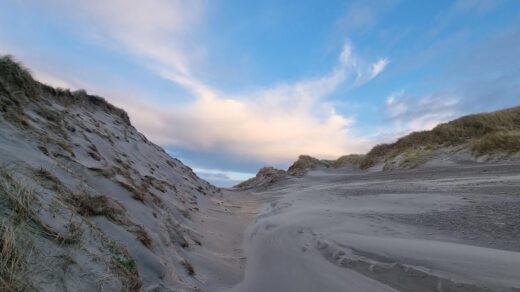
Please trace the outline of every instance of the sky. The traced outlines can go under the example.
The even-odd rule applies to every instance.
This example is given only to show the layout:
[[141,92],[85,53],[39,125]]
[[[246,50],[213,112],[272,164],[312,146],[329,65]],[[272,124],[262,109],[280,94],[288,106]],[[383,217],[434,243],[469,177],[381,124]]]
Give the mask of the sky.
[[287,0],[283,1],[113,0],[1,0],[0,5],[0,54],[10,54],[27,66],[38,80],[57,87],[86,90],[91,94],[99,95],[128,112],[133,125],[150,139],[194,169],[200,176],[220,186],[230,186],[255,174],[262,165],[286,168],[302,153],[329,160],[351,153],[365,153],[375,144],[392,142],[397,138],[413,131],[430,129],[438,124],[466,114],[495,110],[520,104],[520,0],[488,0],[418,1],[414,0],[328,1]]

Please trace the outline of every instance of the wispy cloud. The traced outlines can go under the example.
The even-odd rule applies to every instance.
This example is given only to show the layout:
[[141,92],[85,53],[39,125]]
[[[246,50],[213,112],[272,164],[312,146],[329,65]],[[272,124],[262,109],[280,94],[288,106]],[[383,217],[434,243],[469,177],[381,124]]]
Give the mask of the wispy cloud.
[[355,0],[353,1],[349,1],[346,7],[345,13],[338,19],[337,24],[340,28],[350,31],[363,31],[371,28],[375,26],[382,14],[383,14],[399,3],[399,0],[375,0],[371,1]]
[[384,130],[387,134],[378,133],[378,139],[390,140],[414,131],[427,130],[431,129],[440,123],[446,122],[453,119],[461,114],[459,107],[460,103],[460,99],[452,94],[431,94],[418,96],[407,94],[405,90],[402,90],[391,93],[386,99],[385,112],[389,120],[390,124],[385,125]]
[[388,59],[384,58],[376,62],[377,63],[372,64],[370,74],[370,79],[374,78],[382,72],[390,62]]
[[482,14],[487,13],[493,10],[504,2],[503,0],[456,0],[451,9],[452,11],[458,13],[463,13],[474,12],[478,14]]
[[[333,92],[341,85],[350,80],[351,83],[362,78],[366,82],[375,76],[370,68],[360,68],[360,61],[353,53],[352,47],[347,43],[340,54],[337,66],[326,75],[290,84],[283,84],[239,94],[222,92],[193,79],[183,79],[181,84],[191,90],[196,97],[195,101],[189,104],[165,109],[139,104],[129,104],[125,106],[130,112],[137,125],[162,144],[186,147],[209,151],[216,148],[226,149],[239,155],[256,158],[268,162],[276,162],[293,159],[297,155],[305,153],[322,157],[335,157],[346,153],[366,151],[369,142],[361,137],[354,137],[349,130],[354,121],[350,118],[338,114],[334,109],[324,102],[324,97]],[[171,80],[178,82],[177,75]]]
[[155,141],[163,145],[176,146],[203,151],[218,149],[267,162],[275,163],[292,159],[296,156],[303,153],[324,157],[332,157],[351,152],[361,152],[367,150],[369,142],[365,139],[352,135],[350,129],[354,122],[352,118],[338,114],[325,98],[342,86],[353,87],[362,85],[379,75],[386,67],[388,60],[384,58],[373,63],[367,62],[356,54],[350,41],[345,41],[335,66],[326,74],[290,83],[282,83],[252,90],[231,92],[210,86],[197,76],[198,64],[205,62],[205,48],[197,37],[197,28],[204,25],[204,3],[199,1],[121,1],[77,1],[72,4],[68,1],[52,0],[58,9],[64,13],[74,12],[68,16],[71,21],[79,21],[82,34],[88,36],[89,40],[129,54],[162,77],[188,90],[194,98],[191,102],[169,106],[146,103],[144,99],[131,99],[126,94],[111,98],[129,112],[134,123]]

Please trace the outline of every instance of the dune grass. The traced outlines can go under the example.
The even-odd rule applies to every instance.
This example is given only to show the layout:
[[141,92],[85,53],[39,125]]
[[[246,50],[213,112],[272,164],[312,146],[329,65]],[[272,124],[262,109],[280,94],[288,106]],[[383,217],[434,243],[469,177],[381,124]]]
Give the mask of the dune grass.
[[471,146],[471,150],[475,153],[479,155],[497,154],[505,154],[505,155],[513,153],[520,152],[520,131],[504,131],[502,132],[497,132],[488,134],[479,139],[472,142]]
[[27,221],[33,218],[34,214],[34,211],[31,205],[36,201],[36,197],[30,188],[14,179],[7,169],[4,167],[0,167],[0,197],[8,206],[12,208],[20,221]]
[[6,220],[1,220],[0,223],[0,291],[26,291],[29,289],[29,285],[26,280],[27,265],[26,258],[26,254],[27,250],[23,250],[27,245],[20,240],[16,227]]
[[188,275],[193,276],[196,274],[195,271],[195,270],[192,264],[186,260],[183,260],[181,263],[181,264],[185,269],[188,274]]
[[26,96],[32,96],[39,92],[39,89],[30,72],[30,71],[19,62],[15,60],[13,56],[5,55],[0,57],[0,74],[3,78],[8,84],[13,85],[19,89],[23,90],[26,94]]

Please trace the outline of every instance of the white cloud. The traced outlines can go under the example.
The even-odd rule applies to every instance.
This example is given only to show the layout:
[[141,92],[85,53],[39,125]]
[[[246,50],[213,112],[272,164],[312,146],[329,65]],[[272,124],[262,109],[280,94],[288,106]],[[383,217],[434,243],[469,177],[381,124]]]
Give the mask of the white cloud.
[[37,70],[31,69],[31,72],[34,78],[39,81],[52,86],[56,87],[73,89],[77,88],[76,86],[71,84],[70,82],[66,81],[61,78],[54,75],[46,71]]
[[304,153],[321,157],[334,157],[351,152],[361,152],[366,150],[368,141],[351,135],[348,129],[353,123],[352,119],[337,114],[329,107],[321,107],[322,97],[335,90],[344,79],[346,72],[342,69],[334,69],[327,75],[319,78],[262,89],[235,96],[228,95],[199,84],[191,85],[194,92],[198,92],[198,98],[194,102],[184,106],[176,106],[166,109],[138,103],[131,104],[125,101],[125,106],[135,123],[156,141],[162,144],[186,147],[199,150],[225,149],[230,152],[272,163],[294,159],[298,155]]
[[384,58],[379,60],[371,66],[370,79],[374,78],[380,74],[386,67],[388,65],[390,61],[388,59]]
[[351,61],[352,49],[350,41],[348,41],[348,40],[344,42],[343,48],[340,55],[340,60],[341,64],[346,65],[344,66],[348,65]]
[[388,63],[388,59],[382,59],[373,64],[365,62],[355,54],[350,41],[346,40],[338,57],[338,63],[325,75],[288,84],[284,83],[245,92],[224,92],[207,84],[197,77],[197,65],[205,61],[204,42],[196,38],[197,28],[204,25],[204,4],[199,1],[126,1],[121,0],[107,1],[76,1],[52,0],[58,10],[68,15],[70,21],[80,21],[82,26],[81,33],[94,41],[129,54],[144,65],[154,70],[161,76],[187,89],[194,97],[192,102],[170,106],[146,103],[146,98],[130,98],[128,94],[118,94],[109,98],[128,111],[134,124],[154,141],[161,144],[182,147],[200,151],[222,150],[272,163],[290,160],[300,154],[308,154],[320,157],[334,157],[351,152],[363,152],[367,150],[369,142],[365,139],[353,136],[349,130],[354,121],[338,113],[323,99],[343,84],[350,87],[363,85],[382,72]]
[[454,11],[460,13],[474,12],[478,14],[484,14],[493,10],[498,6],[504,2],[501,0],[458,0],[453,4],[452,9]]
[[142,59],[142,63],[147,65],[161,68],[166,67],[171,70],[175,70],[178,75],[191,76],[190,67],[204,58],[204,49],[193,41],[190,34],[200,23],[203,19],[204,11],[203,1],[195,0],[190,1],[182,0],[153,0],[149,1],[131,0],[82,0],[78,1],[50,0],[46,5],[53,4],[53,8],[58,11],[70,21],[82,24],[81,33],[92,41],[95,41],[119,51],[129,53]]
[[387,105],[387,109],[389,116],[393,118],[401,115],[405,113],[408,109],[408,108],[404,102],[400,100],[404,95],[404,90],[400,90],[402,91],[395,92],[391,94],[387,97],[386,103]]
[[378,133],[379,139],[383,138],[387,141],[407,134],[413,131],[429,130],[441,123],[449,121],[460,115],[459,108],[459,99],[453,95],[447,94],[438,94],[419,96],[407,95],[405,91],[401,90],[390,94],[386,100],[386,113],[391,122],[390,126],[385,124],[384,132]]

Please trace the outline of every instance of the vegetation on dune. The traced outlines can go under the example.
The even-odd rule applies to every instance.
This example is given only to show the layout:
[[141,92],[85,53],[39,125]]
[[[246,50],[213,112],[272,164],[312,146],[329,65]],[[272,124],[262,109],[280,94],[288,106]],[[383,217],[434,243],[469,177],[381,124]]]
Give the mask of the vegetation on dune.
[[302,176],[310,169],[314,169],[320,167],[329,167],[330,162],[322,160],[317,159],[313,157],[306,155],[300,155],[297,161],[292,164],[287,170],[288,174],[295,176]]
[[471,143],[471,148],[473,152],[479,155],[482,155],[498,153],[510,154],[513,153],[520,152],[520,131],[516,130],[517,131],[504,131],[492,133],[486,135],[480,139],[476,140]]
[[349,165],[357,166],[360,164],[364,157],[364,155],[360,154],[351,154],[349,155],[345,155],[340,157],[332,162],[332,167],[336,168],[343,167]]
[[14,86],[20,89],[24,90],[25,96],[36,96],[39,89],[31,74],[29,70],[20,63],[15,61],[13,57],[9,55],[0,56],[0,75],[4,80],[5,83],[1,84],[4,88],[8,85]]
[[[39,100],[43,96],[49,97],[56,101],[65,105],[76,104],[81,104],[93,106],[115,114],[120,117],[125,124],[130,125],[130,119],[125,111],[110,104],[104,98],[94,95],[87,94],[85,90],[70,91],[69,89],[54,88],[34,80],[30,71],[19,62],[9,55],[4,55],[0,57],[0,111],[9,113],[16,109],[16,114],[8,117],[12,122],[16,122],[22,126],[27,127],[27,123],[24,117],[21,105],[30,100],[34,101]],[[44,114],[44,118],[55,118]],[[41,106],[40,110],[47,110]]]
[[377,145],[364,156],[360,164],[360,168],[367,168],[373,166],[378,162],[393,158],[401,154],[425,152],[444,147],[468,145],[473,154],[480,156],[501,153],[509,154],[520,151],[520,106],[508,109],[489,113],[471,115],[463,117],[447,123],[440,124],[432,130],[428,131],[415,132],[399,139],[394,143]]
[[0,291],[26,291],[29,289],[29,285],[25,279],[27,270],[26,254],[27,250],[25,245],[20,238],[17,228],[10,222],[4,219],[5,220],[0,221]]
[[181,263],[184,268],[185,268],[188,275],[193,276],[195,275],[195,270],[192,264],[186,260],[183,260]]

